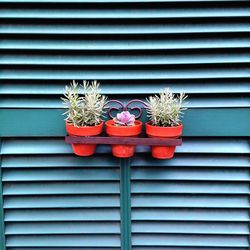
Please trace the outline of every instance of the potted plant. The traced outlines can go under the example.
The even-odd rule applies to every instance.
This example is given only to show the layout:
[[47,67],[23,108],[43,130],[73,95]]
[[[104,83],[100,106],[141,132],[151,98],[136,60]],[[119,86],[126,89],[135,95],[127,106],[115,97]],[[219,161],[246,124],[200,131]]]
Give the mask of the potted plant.
[[[181,121],[182,115],[182,111],[186,109],[183,106],[183,101],[188,97],[184,93],[180,93],[180,95],[174,95],[168,87],[161,92],[160,91],[159,95],[151,96],[147,99],[147,107],[146,109],[148,114],[149,120],[146,124],[146,132],[149,137],[174,138],[181,136],[183,128]],[[159,159],[169,159],[173,157],[175,150],[176,146],[152,146],[152,157]]]
[[[83,81],[83,85],[78,86],[77,82],[73,81],[70,85],[65,87],[64,98],[62,98],[67,109],[67,111],[63,114],[67,114],[66,120],[66,130],[69,135],[74,136],[94,136],[99,135],[102,131],[104,123],[101,116],[105,113],[103,108],[108,98],[100,94],[100,85],[97,81],[93,81],[90,83],[87,81]],[[76,143],[71,145],[75,154],[81,156],[89,156],[94,154],[96,148],[96,144],[80,144]],[[80,90],[81,96],[79,93]]]
[[[106,127],[106,132],[109,136],[128,137],[134,137],[140,134],[142,129],[142,122],[138,120],[135,120],[135,116],[134,115],[129,113],[129,111],[124,111],[122,112],[117,114],[115,118],[113,120],[109,120],[105,123]],[[135,149],[135,145],[112,145],[112,152],[114,156],[121,158],[125,158],[132,157],[134,154]]]

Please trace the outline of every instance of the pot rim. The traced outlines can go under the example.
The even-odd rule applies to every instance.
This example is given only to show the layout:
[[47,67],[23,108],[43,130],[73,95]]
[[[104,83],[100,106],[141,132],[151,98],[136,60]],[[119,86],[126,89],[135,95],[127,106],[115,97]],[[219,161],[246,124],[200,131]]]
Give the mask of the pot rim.
[[133,126],[115,126],[113,120],[109,120],[105,122],[106,128],[106,133],[111,136],[124,136],[122,137],[131,136],[136,136],[140,134],[142,130],[142,126],[143,124],[141,121],[137,120],[134,122],[137,123]]
[[151,121],[149,121],[145,123],[146,126],[151,127],[159,128],[166,129],[170,129],[179,128],[183,127],[183,125],[181,122],[179,125],[170,127],[171,126],[166,127],[162,126],[151,125],[151,123],[150,125]]
[[146,134],[153,137],[161,137],[172,138],[181,136],[183,128],[183,125],[181,124],[177,126],[171,127],[154,126],[149,123],[151,122],[147,122],[146,125]]
[[82,129],[86,128],[101,127],[104,123],[104,121],[101,121],[101,123],[97,125],[89,126],[77,126],[79,127],[72,125],[74,124],[69,124],[66,120],[65,123],[66,121],[66,126],[71,127],[72,129],[72,127],[76,129]]
[[104,122],[102,121],[99,125],[91,126],[83,126],[77,127],[73,125],[69,124],[66,121],[66,130],[69,135],[78,136],[95,136],[101,134]]
[[112,127],[126,129],[130,129],[136,127],[142,126],[143,123],[139,120],[135,120],[135,123],[138,123],[132,126],[126,126],[118,125],[114,125],[114,121],[113,120],[109,120],[105,122],[105,125],[111,128]]

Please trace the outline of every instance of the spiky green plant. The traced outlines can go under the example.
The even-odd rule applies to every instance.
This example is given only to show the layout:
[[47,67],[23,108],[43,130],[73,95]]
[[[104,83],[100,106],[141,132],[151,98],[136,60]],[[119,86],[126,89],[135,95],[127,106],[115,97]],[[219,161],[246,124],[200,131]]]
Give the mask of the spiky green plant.
[[183,113],[182,111],[186,109],[184,108],[183,107],[183,101],[188,97],[183,92],[178,95],[173,94],[171,90],[169,88],[165,88],[162,92],[159,93],[159,95],[150,96],[147,100],[147,111],[151,124],[155,126],[170,127],[176,126],[180,124]]
[[67,110],[64,114],[68,115],[65,120],[69,123],[77,127],[84,126],[92,126],[100,124],[102,121],[102,117],[105,113],[104,106],[107,100],[105,96],[100,94],[100,85],[97,81],[93,81],[90,83],[87,81],[83,81],[83,85],[78,86],[78,83],[74,80],[70,85],[65,87],[64,98],[60,98],[62,99]]

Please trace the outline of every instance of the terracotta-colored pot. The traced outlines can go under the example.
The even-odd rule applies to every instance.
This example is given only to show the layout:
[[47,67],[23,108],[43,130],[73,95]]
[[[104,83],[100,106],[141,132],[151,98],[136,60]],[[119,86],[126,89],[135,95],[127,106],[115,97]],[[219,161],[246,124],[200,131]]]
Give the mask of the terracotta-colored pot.
[[[142,127],[142,122],[138,120],[135,121],[135,125],[133,126],[116,126],[113,120],[109,120],[105,123],[106,127],[106,132],[109,136],[126,137],[135,137],[141,133]],[[132,157],[134,154],[135,149],[135,145],[112,145],[112,151],[113,155],[119,158],[125,158]]]
[[[183,126],[181,123],[180,125],[173,127],[166,127],[154,126],[149,123],[151,122],[147,122],[146,125],[146,132],[149,137],[168,138],[177,138],[182,135]],[[174,151],[175,153],[176,146],[153,146],[151,147],[152,155],[153,157],[159,159],[171,159],[174,155]]]
[[[71,125],[66,122],[66,130],[69,135],[74,136],[95,136],[101,134],[103,126],[104,123],[102,122],[98,125],[94,126],[90,126],[76,127],[72,125]],[[79,156],[89,156],[95,154],[96,144],[83,144],[73,143],[72,146],[74,153]]]

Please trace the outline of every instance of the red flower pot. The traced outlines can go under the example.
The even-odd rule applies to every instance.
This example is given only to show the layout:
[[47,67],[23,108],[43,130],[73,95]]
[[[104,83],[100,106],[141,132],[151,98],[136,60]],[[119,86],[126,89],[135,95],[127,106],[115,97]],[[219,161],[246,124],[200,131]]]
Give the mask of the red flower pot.
[[[67,133],[71,136],[94,136],[99,135],[102,131],[103,125],[104,123],[103,122],[98,125],[94,126],[90,126],[76,127],[72,125],[71,125],[66,122],[66,129]],[[79,156],[89,156],[95,154],[96,144],[83,144],[73,143],[72,146],[74,153]]]
[[[109,136],[126,137],[134,137],[140,134],[142,129],[142,122],[138,120],[135,121],[135,125],[133,126],[116,126],[113,120],[109,120],[105,123],[106,125],[106,132]],[[134,154],[135,149],[135,145],[112,145],[112,151],[113,155],[119,158],[125,158],[132,157]]]
[[[183,126],[181,123],[180,125],[173,127],[163,127],[150,125],[150,122],[147,122],[146,125],[146,132],[149,137],[171,138],[177,138],[182,135]],[[174,151],[175,153],[176,146],[152,146],[151,148],[153,157],[159,159],[171,159],[174,155]]]

